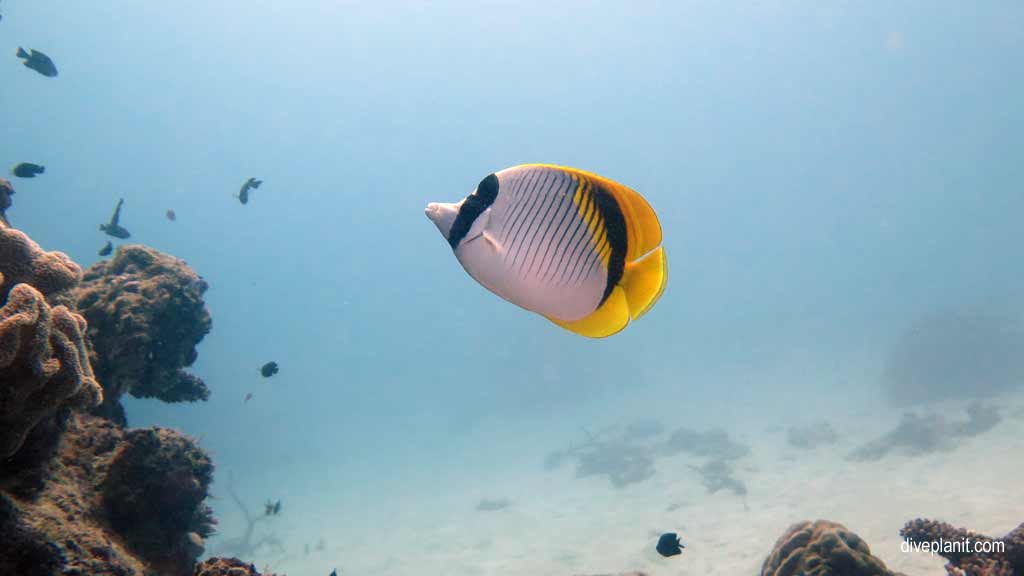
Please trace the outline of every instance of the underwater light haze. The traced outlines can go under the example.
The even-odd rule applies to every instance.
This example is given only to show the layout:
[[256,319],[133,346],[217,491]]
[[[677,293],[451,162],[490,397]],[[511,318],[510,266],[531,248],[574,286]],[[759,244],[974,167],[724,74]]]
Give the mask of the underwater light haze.
[[[6,216],[45,250],[61,250],[86,269],[109,238],[116,247],[140,243],[182,259],[210,286],[203,297],[213,322],[189,371],[205,381],[211,397],[195,404],[123,397],[128,427],[174,427],[197,439],[216,465],[209,503],[220,522],[202,557],[235,556],[278,574],[591,574],[638,570],[648,574],[755,574],[783,531],[796,521],[828,518],[858,533],[890,569],[913,574],[944,574],[942,557],[900,552],[900,525],[920,515],[1000,536],[1020,524],[1019,479],[1024,469],[1024,367],[1014,361],[1024,319],[1024,74],[1024,4],[1007,1],[810,2],[265,1],[75,2],[7,0],[0,4],[3,68],[1,161],[46,165],[35,179],[10,178],[17,191]],[[580,337],[494,295],[469,276],[423,211],[430,202],[460,202],[489,174],[524,163],[548,163],[591,171],[637,190],[658,214],[668,261],[668,285],[650,312],[606,340]],[[941,418],[942,450],[905,445],[907,415]],[[54,79],[27,70],[14,55],[17,46],[45,51],[60,70]],[[265,501],[282,503],[248,541],[240,500],[259,518]],[[714,429],[748,450],[725,456],[714,441],[701,454],[692,447]],[[671,559],[654,553],[659,533],[677,532],[687,547]],[[121,197],[128,240],[99,232]],[[935,361],[951,355],[957,378],[913,377]],[[977,434],[948,431],[980,414],[998,420]],[[820,424],[832,432],[804,447],[800,427]],[[244,205],[234,195],[250,176],[263,180]],[[280,371],[266,378],[259,370],[272,360]],[[993,462],[988,474],[970,474],[982,462]]]

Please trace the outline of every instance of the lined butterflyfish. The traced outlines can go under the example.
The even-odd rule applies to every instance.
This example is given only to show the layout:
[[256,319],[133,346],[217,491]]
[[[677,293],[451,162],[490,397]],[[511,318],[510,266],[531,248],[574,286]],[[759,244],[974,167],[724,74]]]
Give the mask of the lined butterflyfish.
[[632,189],[590,172],[554,165],[528,164],[508,168],[483,178],[474,192],[458,203],[429,203],[425,212],[448,242],[466,272],[486,288],[509,302],[541,315],[567,330],[592,338],[603,338],[619,332],[632,320],[638,319],[655,304],[667,283],[667,264],[658,217],[644,198]]

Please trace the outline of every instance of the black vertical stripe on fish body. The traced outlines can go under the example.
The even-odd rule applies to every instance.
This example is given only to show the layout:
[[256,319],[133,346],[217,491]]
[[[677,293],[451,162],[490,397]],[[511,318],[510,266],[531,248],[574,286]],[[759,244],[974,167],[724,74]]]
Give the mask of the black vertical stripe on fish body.
[[583,232],[576,238],[559,280],[563,284],[568,284],[574,276],[575,272],[583,259],[589,246],[591,232],[589,223],[596,212],[596,206],[592,190],[592,184],[584,179],[586,186],[582,187],[581,198],[581,215],[578,219],[578,229]]
[[468,196],[460,208],[449,232],[449,243],[453,250],[455,249],[468,232],[476,218],[495,202],[499,188],[499,180],[493,172],[482,180],[474,193]]
[[611,248],[611,252],[609,256],[607,282],[601,305],[605,301],[622,278],[624,271],[625,259],[628,249],[628,236],[625,218],[621,208],[612,193],[604,189],[599,185],[594,185],[594,192],[597,205],[604,223],[607,241]]

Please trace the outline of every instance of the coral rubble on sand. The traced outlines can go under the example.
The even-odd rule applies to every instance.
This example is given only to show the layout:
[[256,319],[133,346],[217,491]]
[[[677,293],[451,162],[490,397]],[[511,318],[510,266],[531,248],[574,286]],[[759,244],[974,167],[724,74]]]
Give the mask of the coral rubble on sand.
[[131,245],[119,248],[113,259],[95,264],[86,271],[82,282],[76,291],[78,307],[89,323],[95,371],[104,388],[106,413],[118,420],[119,409],[116,405],[121,395],[128,393],[136,397],[154,397],[169,402],[206,400],[210,392],[201,379],[183,370],[197,360],[196,346],[211,329],[211,320],[202,298],[208,284],[181,260],[144,246]]
[[[953,527],[947,523],[923,519],[916,519],[909,522],[901,529],[900,534],[908,543],[928,543],[932,546],[938,545],[937,552],[948,561],[945,567],[949,576],[1019,576],[1024,573],[1024,523],[1002,538],[991,538],[972,531]],[[978,551],[974,547],[980,544],[983,551]],[[967,543],[973,549],[967,549],[963,543]],[[947,547],[944,543],[952,545]]]
[[778,540],[774,548],[762,565],[761,576],[887,576],[896,574],[889,571],[881,560],[872,555],[868,546],[861,538],[840,524],[824,520],[812,522],[806,521],[791,526]]
[[[558,467],[571,458],[576,461],[576,477],[581,478],[591,476],[607,476],[613,485],[618,488],[647,480],[656,474],[655,464],[656,458],[673,456],[683,453],[698,457],[707,457],[715,461],[731,461],[747,455],[750,451],[749,447],[733,440],[725,430],[716,428],[703,432],[695,431],[684,427],[676,430],[664,441],[655,440],[664,433],[661,424],[655,421],[642,421],[629,425],[622,434],[605,439],[614,427],[610,427],[593,434],[585,430],[587,441],[581,444],[549,453],[545,461],[545,468],[550,470]],[[736,488],[743,483],[737,481],[731,488]]]
[[893,450],[901,450],[906,453],[913,455],[951,449],[961,439],[978,435],[988,431],[1001,421],[1001,416],[996,408],[978,403],[973,403],[966,408],[967,419],[950,421],[940,414],[931,413],[920,415],[913,413],[905,413],[896,428],[877,439],[869,442],[854,450],[847,458],[853,460],[878,460]]
[[839,439],[839,434],[829,422],[824,420],[821,420],[816,422],[802,426],[793,426],[787,429],[787,443],[792,447],[805,450],[809,450],[836,443]]

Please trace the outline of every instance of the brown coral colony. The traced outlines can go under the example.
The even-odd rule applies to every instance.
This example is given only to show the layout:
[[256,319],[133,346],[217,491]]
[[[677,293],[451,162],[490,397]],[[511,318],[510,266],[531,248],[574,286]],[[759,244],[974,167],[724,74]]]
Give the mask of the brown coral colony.
[[[126,430],[118,399],[124,393],[173,401],[207,399],[209,391],[200,379],[181,370],[196,360],[195,346],[210,329],[210,318],[202,299],[207,284],[180,260],[141,246],[122,247],[113,261],[94,266],[85,273],[63,253],[44,251],[23,233],[0,224],[0,466],[0,574],[36,575],[51,574],[190,574],[216,522],[206,502],[213,466],[208,456],[192,439],[168,429]],[[87,412],[102,404],[105,418]]]

